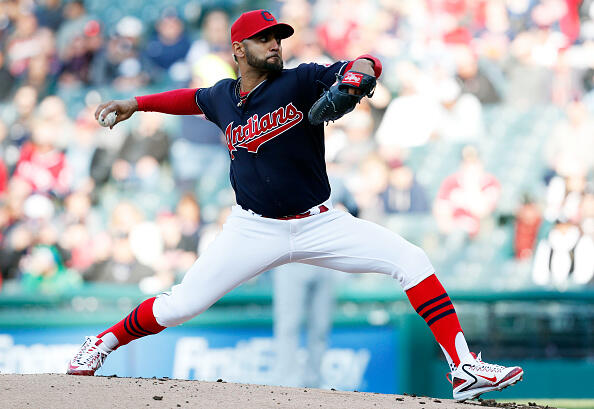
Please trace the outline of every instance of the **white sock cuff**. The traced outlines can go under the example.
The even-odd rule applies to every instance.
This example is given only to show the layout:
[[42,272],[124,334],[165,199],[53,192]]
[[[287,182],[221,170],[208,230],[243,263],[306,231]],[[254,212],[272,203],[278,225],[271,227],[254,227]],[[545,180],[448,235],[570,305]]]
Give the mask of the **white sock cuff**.
[[105,352],[111,352],[120,343],[112,332],[108,332],[100,338],[103,342],[98,346],[105,350]]
[[461,362],[474,362],[475,359],[470,352],[466,341],[463,332],[458,332],[455,338],[455,345],[456,351]]
[[456,367],[451,357],[446,350],[442,345],[438,343],[447,361],[451,371],[453,371],[457,368]]

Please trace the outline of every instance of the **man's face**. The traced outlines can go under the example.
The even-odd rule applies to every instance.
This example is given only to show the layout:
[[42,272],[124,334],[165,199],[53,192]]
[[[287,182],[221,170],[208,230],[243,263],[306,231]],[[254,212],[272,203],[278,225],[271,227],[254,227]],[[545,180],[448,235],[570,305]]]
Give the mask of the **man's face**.
[[281,40],[277,33],[272,30],[267,30],[243,41],[245,51],[246,61],[250,66],[267,71],[276,72],[282,71],[283,66]]

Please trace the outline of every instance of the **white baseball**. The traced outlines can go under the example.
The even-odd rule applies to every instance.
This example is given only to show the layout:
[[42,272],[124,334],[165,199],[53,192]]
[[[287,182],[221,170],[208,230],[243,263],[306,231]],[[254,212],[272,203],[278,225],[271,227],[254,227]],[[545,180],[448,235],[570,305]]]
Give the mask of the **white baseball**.
[[106,115],[104,114],[105,110],[106,109],[102,110],[99,116],[98,122],[101,126],[105,127],[109,127],[113,125],[115,123],[117,114],[115,110],[111,112]]

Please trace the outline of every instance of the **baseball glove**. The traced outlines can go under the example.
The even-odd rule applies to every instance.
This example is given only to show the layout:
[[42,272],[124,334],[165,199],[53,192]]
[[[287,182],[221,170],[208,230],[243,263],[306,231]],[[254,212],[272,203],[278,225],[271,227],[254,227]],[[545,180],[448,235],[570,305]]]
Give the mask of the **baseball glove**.
[[[340,118],[347,113],[351,112],[364,96],[372,97],[376,84],[376,77],[355,71],[349,71],[342,76],[337,73],[337,82],[324,92],[320,98],[314,103],[308,113],[308,119],[312,125],[318,125],[324,122],[334,121]],[[353,89],[362,91],[356,94],[349,94],[348,89]]]

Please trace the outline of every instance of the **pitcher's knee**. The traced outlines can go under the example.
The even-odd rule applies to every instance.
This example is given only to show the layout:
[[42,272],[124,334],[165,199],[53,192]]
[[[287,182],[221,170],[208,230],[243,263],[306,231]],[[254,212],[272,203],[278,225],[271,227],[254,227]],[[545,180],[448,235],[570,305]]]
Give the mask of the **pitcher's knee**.
[[178,293],[174,291],[170,293],[165,293],[157,296],[153,306],[153,311],[156,320],[161,326],[170,327],[180,325],[198,315],[207,309],[208,305],[203,305],[194,299],[185,299]]
[[405,253],[400,255],[398,264],[401,266],[402,271],[399,271],[396,277],[403,289],[407,289],[413,286],[435,272],[434,268],[431,263],[425,251],[417,246],[410,244]]
[[433,267],[425,251],[421,248],[417,246],[413,245],[412,246],[411,253],[411,257],[414,263],[419,266],[423,269],[425,269],[429,267]]

